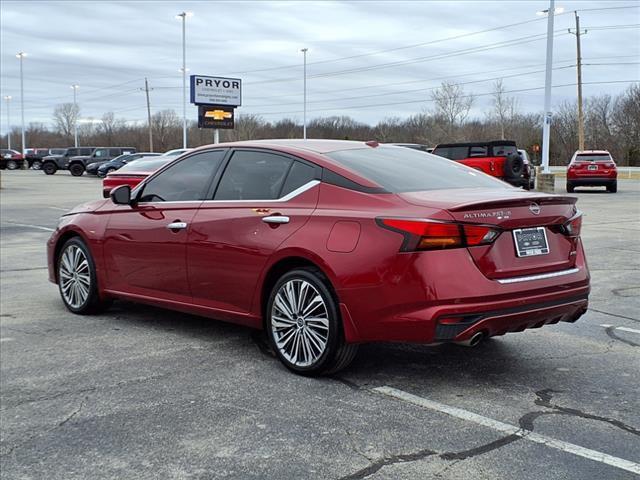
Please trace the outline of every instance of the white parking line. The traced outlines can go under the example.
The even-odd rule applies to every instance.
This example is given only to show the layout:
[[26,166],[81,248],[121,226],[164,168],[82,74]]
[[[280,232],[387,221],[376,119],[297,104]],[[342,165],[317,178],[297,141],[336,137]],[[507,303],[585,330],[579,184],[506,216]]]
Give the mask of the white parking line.
[[373,388],[375,392],[425,408],[478,424],[509,435],[517,435],[524,439],[585,458],[609,465],[633,473],[640,474],[640,464],[553,438],[545,435],[530,431],[465,410],[436,402],[387,386]]
[[616,330],[618,330],[626,332],[640,334],[640,330],[635,329],[626,327],[616,327],[612,325],[606,324],[601,324],[600,326],[604,328],[609,328],[613,327]]
[[11,225],[25,227],[37,229],[52,232],[56,230],[54,229],[37,225],[28,224],[16,223],[17,222],[4,221],[3,223],[9,224]]
[[15,338],[7,337],[3,337],[5,338],[0,338],[0,343],[3,342],[13,341],[14,339]]

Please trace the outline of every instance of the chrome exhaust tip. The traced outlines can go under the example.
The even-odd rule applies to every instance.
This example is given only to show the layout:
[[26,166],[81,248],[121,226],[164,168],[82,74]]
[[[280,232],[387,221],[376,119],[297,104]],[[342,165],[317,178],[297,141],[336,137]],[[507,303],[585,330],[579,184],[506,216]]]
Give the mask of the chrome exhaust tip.
[[482,332],[477,332],[470,338],[466,340],[455,342],[456,344],[468,347],[474,347],[481,343],[485,336],[486,335]]

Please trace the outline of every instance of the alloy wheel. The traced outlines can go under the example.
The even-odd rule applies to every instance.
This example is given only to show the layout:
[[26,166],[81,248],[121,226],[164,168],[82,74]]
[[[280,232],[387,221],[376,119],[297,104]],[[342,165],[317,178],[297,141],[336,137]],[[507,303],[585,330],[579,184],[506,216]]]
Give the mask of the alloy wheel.
[[91,275],[89,263],[86,255],[83,250],[74,244],[68,246],[60,257],[59,272],[60,290],[66,303],[74,309],[78,309],[85,304],[89,296],[91,289]]
[[318,290],[310,283],[302,279],[292,279],[281,286],[274,299],[271,314],[271,327],[276,346],[283,357],[292,364],[298,367],[307,367],[316,363],[326,351],[329,337],[329,322],[327,305]]

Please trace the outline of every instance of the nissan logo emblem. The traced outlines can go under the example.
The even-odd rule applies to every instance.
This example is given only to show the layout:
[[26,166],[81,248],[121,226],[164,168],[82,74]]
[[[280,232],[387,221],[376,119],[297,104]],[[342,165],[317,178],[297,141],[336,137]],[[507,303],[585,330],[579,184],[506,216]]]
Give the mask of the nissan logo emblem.
[[538,215],[539,214],[541,210],[539,205],[536,203],[531,203],[529,207],[530,212],[534,214],[534,215]]

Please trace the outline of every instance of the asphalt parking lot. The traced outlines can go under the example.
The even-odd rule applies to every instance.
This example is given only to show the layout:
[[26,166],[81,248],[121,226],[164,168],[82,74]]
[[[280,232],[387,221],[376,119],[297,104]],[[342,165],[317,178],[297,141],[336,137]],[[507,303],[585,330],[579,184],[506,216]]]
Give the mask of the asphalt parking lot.
[[640,474],[640,180],[620,180],[618,194],[606,194],[603,189],[579,189],[575,194],[584,213],[583,238],[593,279],[589,312],[575,324],[558,324],[486,341],[478,347],[379,344],[363,346],[351,367],[332,378],[312,379],[291,375],[270,353],[259,334],[242,327],[119,301],[105,314],[87,317],[74,316],[63,307],[56,286],[47,281],[45,243],[60,214],[82,201],[101,198],[101,182],[91,177],[72,178],[66,171],[49,177],[35,171],[2,172],[1,208],[0,401],[0,466],[3,479],[87,479],[116,478],[157,479],[263,478],[382,479],[632,479]]

